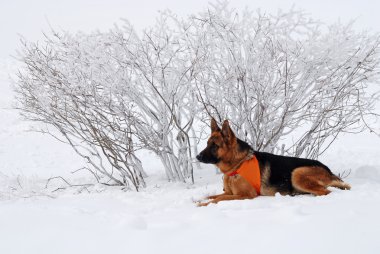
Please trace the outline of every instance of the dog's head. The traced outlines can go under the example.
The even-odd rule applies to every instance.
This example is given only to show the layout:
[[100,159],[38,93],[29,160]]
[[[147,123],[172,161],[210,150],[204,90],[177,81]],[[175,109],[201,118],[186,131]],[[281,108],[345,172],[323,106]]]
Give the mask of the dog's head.
[[237,138],[231,129],[228,120],[225,120],[223,124],[221,130],[214,119],[211,119],[211,135],[207,142],[207,147],[196,156],[199,161],[204,163],[217,164],[220,162],[231,161],[237,152],[241,152],[240,142],[246,143]]

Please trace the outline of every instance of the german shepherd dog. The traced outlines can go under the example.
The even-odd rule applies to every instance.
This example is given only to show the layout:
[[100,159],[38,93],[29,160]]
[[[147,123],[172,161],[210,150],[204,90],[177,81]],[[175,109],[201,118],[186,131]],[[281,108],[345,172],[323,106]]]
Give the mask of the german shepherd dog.
[[[204,163],[215,164],[224,175],[223,182],[225,193],[207,197],[210,202],[199,202],[198,206],[205,206],[211,203],[218,203],[219,201],[232,200],[252,199],[260,195],[269,196],[273,196],[278,192],[283,195],[312,194],[317,196],[330,194],[329,186],[350,190],[350,185],[342,181],[338,176],[334,175],[328,167],[316,160],[284,156],[280,156],[264,152],[254,151],[250,145],[243,141],[237,138],[231,129],[227,120],[224,121],[221,130],[213,118],[211,121],[211,135],[207,143],[207,147],[195,157],[200,161]],[[255,186],[244,174],[239,173],[242,164],[252,158],[256,160],[258,180],[258,185]],[[248,171],[254,171],[253,167],[248,169]]]

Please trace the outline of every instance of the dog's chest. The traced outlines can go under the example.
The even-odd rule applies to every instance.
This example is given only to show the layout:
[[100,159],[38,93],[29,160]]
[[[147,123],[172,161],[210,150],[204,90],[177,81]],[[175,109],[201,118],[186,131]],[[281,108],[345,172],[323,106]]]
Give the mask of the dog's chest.
[[239,175],[235,175],[233,176],[225,176],[224,179],[224,191],[229,194],[238,195],[251,195],[255,194],[257,195],[256,191],[252,186],[246,179]]

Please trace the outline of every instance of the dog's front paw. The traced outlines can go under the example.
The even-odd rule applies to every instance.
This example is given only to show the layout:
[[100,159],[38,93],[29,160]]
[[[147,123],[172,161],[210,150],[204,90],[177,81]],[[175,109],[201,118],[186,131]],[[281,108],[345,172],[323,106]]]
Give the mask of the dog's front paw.
[[198,206],[200,205],[198,204],[203,204],[205,200],[203,199],[201,200],[193,200],[193,204],[194,203]]
[[211,203],[209,202],[198,202],[197,205],[197,207],[201,207],[206,206]]

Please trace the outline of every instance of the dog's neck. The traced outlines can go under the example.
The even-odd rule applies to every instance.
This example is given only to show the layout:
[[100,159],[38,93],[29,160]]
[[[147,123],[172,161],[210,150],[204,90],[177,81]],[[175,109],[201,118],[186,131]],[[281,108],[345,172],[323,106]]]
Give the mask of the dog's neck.
[[236,170],[244,161],[248,159],[252,154],[250,151],[245,152],[247,153],[239,153],[239,156],[234,156],[233,160],[227,162],[221,161],[216,164],[219,169],[220,169],[222,173],[227,174],[228,174]]

